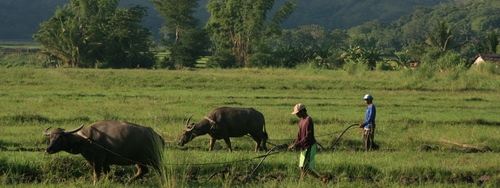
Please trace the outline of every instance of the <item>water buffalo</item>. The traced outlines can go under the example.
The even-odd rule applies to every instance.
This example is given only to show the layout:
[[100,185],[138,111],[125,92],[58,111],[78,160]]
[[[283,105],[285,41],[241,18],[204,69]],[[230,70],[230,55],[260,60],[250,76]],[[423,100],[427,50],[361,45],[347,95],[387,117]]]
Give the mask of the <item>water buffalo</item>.
[[84,128],[83,124],[79,127],[72,130],[56,129],[50,132],[46,132],[52,127],[46,128],[43,135],[50,136],[50,144],[45,148],[45,153],[52,154],[63,151],[73,154],[81,154],[94,169],[94,185],[99,179],[102,171],[106,174],[110,171],[109,165],[135,165],[138,171],[131,180],[140,178],[145,174],[149,172],[147,165],[154,167],[161,175],[160,168],[163,150],[164,140],[151,128],[138,125],[132,123],[115,121],[98,121]]
[[213,110],[201,121],[197,123],[189,125],[189,121],[192,116],[187,119],[181,140],[178,145],[182,146],[196,137],[202,135],[209,134],[211,137],[209,150],[212,150],[216,140],[224,139],[225,142],[230,152],[232,151],[230,140],[229,137],[241,137],[248,134],[255,140],[256,144],[255,151],[261,150],[267,150],[266,145],[268,137],[265,128],[265,120],[263,114],[252,108],[243,108],[221,107]]

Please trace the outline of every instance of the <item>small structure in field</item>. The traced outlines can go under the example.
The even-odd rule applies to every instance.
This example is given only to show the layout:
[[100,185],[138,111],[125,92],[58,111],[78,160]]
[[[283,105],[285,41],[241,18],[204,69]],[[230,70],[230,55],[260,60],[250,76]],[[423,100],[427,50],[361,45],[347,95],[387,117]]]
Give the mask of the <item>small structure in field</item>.
[[476,58],[474,59],[473,66],[476,65],[486,62],[494,63],[498,65],[496,66],[500,65],[500,54],[478,54]]
[[411,68],[414,68],[419,66],[420,62],[421,61],[412,61],[409,63]]

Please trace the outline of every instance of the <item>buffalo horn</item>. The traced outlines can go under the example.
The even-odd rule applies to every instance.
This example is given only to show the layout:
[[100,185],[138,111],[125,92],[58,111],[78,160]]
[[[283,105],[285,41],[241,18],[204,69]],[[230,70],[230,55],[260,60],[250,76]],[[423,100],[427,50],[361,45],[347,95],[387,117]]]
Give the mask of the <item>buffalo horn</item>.
[[49,136],[50,136],[50,133],[47,131],[52,127],[47,127],[49,128],[46,128],[43,132],[44,135]]
[[63,132],[67,133],[71,133],[70,134],[74,133],[78,131],[84,127],[84,124],[81,125],[81,126],[77,128],[72,130],[67,130]]
[[194,126],[190,128],[189,127],[189,122],[193,115],[192,115],[187,119],[186,123],[185,128],[186,126],[187,131],[191,131],[194,127]]
[[193,115],[191,115],[187,120],[185,126],[187,127],[189,124],[189,122]]

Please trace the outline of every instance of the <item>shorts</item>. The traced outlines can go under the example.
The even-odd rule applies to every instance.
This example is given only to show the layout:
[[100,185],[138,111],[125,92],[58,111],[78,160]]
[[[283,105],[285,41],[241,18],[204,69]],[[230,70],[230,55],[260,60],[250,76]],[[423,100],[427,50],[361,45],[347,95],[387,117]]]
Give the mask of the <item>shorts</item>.
[[305,150],[301,152],[299,162],[299,167],[309,168],[313,168],[315,165],[314,156],[315,158],[316,146],[318,144],[313,144],[310,148]]

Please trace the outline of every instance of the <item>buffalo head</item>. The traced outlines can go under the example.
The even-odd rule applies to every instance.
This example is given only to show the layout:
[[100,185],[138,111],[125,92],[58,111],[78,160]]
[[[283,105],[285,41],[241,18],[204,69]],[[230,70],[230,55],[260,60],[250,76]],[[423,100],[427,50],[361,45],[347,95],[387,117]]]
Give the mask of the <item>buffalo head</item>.
[[197,136],[196,133],[192,133],[194,132],[193,130],[195,126],[195,125],[193,122],[190,126],[189,123],[189,122],[192,116],[191,116],[187,119],[184,130],[183,131],[182,137],[178,144],[181,146],[182,146],[190,141],[195,137]]
[[75,136],[72,134],[80,130],[84,127],[83,123],[81,126],[75,129],[71,130],[66,130],[58,128],[50,132],[47,131],[52,127],[49,127],[43,131],[43,135],[50,136],[50,141],[49,145],[45,148],[45,153],[50,154],[56,153],[63,150],[72,153],[71,151],[73,150],[74,146],[71,145],[73,142]]

